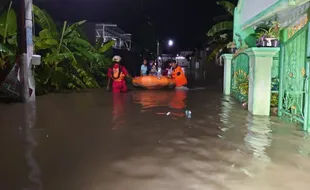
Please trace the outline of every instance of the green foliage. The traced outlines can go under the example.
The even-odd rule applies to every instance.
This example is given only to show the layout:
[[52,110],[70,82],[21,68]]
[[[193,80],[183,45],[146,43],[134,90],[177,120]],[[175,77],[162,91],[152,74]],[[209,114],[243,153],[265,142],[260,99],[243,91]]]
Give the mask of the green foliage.
[[266,38],[274,38],[278,39],[279,37],[280,31],[279,27],[279,23],[277,22],[273,22],[272,26],[270,27],[268,28],[270,29],[260,28],[258,29],[256,35],[257,38],[265,37]]
[[[231,20],[226,20],[215,24],[215,25],[211,27],[207,34],[209,36],[213,36],[217,34],[217,33],[221,33],[228,30],[231,31],[233,30],[233,21]],[[235,5],[228,1],[217,1],[217,4],[221,6],[232,16],[234,15],[234,13]]]
[[228,1],[217,1],[217,4],[222,6],[229,14],[233,16],[234,15],[234,11],[236,6],[232,3]]
[[213,61],[216,57],[218,54],[218,52],[224,48],[225,48],[226,44],[218,44],[208,56],[207,58],[207,62],[209,63]]
[[271,96],[271,107],[277,107],[278,105],[278,96],[279,98],[278,93],[272,93]]
[[[219,52],[220,51],[224,49],[230,41],[232,41],[233,24],[233,20],[222,20],[217,23],[211,27],[207,33],[208,38],[212,41],[216,41],[219,45],[213,49],[213,52],[208,56],[207,61],[210,62],[216,58],[216,56]],[[228,1],[217,1],[217,4],[221,6],[233,17],[234,13],[235,5]],[[223,36],[227,36],[225,38],[221,37]]]
[[12,3],[11,1],[8,8],[8,10],[4,11],[5,12],[0,15],[0,70],[5,68],[6,67],[10,67],[13,65],[15,57],[17,46],[17,24],[16,15],[15,11],[11,9]]
[[[80,21],[70,25],[66,22],[64,22],[62,27],[59,31],[55,23],[46,11],[42,10],[36,6],[33,6],[33,10],[35,22],[40,28],[38,35],[33,37],[34,41],[35,52],[41,55],[42,59],[42,64],[35,69],[36,89],[38,94],[46,93],[52,91],[58,92],[75,89],[94,88],[100,87],[97,81],[99,75],[103,81],[104,79],[104,73],[112,61],[104,56],[105,52],[111,49],[115,42],[109,42],[103,45],[102,42],[94,47],[86,40],[81,35],[78,28],[87,21]],[[17,40],[17,31],[16,14],[11,8],[12,2],[7,11],[0,15],[0,51],[1,55],[0,66],[3,67],[11,57],[16,57]]]
[[214,36],[215,34],[230,30],[231,32],[233,29],[233,21],[223,21],[221,22],[220,22],[212,26],[212,28],[208,31],[207,35],[210,36]]
[[56,25],[45,11],[39,9],[38,7],[34,6],[34,10],[35,20],[42,29],[39,33],[39,35],[35,37],[35,51],[39,52],[43,57],[41,66],[37,70],[43,72],[36,72],[36,82],[47,89],[54,89],[58,91],[69,89],[96,88],[99,86],[91,73],[87,64],[80,64],[84,62],[90,62],[94,60],[94,56],[92,54],[92,47],[86,40],[82,39],[76,29],[86,22],[84,21],[80,21],[69,26],[65,21],[60,34],[55,27]]

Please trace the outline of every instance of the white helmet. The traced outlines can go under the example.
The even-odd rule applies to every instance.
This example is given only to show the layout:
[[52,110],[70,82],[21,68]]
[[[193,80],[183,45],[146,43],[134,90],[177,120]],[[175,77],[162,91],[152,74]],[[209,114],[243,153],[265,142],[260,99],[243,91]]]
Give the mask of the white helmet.
[[119,62],[121,61],[121,57],[117,55],[113,57],[112,60],[114,62],[120,63]]

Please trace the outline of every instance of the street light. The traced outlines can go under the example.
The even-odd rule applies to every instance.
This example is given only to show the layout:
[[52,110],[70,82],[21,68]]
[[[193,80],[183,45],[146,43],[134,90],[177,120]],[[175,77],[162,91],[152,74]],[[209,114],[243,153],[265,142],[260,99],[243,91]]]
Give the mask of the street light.
[[166,46],[169,45],[167,46],[172,47],[174,45],[174,41],[170,39],[171,40],[166,41],[164,40],[160,42],[158,37],[157,46],[157,61],[158,63],[158,58],[160,55],[160,46],[161,42],[164,42]]
[[169,40],[168,43],[168,44],[170,47],[173,46],[174,43],[173,40]]

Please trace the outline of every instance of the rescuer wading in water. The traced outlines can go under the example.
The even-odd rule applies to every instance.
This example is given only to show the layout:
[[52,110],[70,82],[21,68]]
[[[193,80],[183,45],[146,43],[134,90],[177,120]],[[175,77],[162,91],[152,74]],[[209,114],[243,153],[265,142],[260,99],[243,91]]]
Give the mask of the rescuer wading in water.
[[171,78],[175,80],[175,82],[176,88],[185,87],[187,84],[187,79],[184,72],[183,71],[181,67],[177,64],[175,60],[173,60],[172,59],[171,64],[172,69]]
[[131,78],[127,70],[124,66],[120,65],[121,57],[119,56],[114,56],[112,60],[113,60],[113,66],[109,68],[108,73],[108,80],[107,89],[109,92],[110,88],[110,84],[112,79],[112,92],[115,93],[126,93],[128,90],[125,79],[125,77],[127,77]]

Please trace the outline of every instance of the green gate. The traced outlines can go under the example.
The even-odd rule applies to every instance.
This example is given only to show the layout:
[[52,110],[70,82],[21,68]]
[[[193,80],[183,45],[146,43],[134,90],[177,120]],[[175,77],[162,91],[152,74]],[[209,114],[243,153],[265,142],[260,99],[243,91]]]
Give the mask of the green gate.
[[241,53],[232,59],[231,78],[231,93],[238,101],[242,102],[246,102],[248,99],[249,78],[249,56],[245,53]]
[[286,116],[289,120],[293,122],[297,122],[303,124],[303,129],[310,132],[309,111],[309,84],[308,80],[309,72],[309,62],[307,52],[307,44],[309,32],[309,23],[299,31],[292,37],[286,42],[281,45],[280,68],[280,76],[279,97],[278,112],[279,116]]

